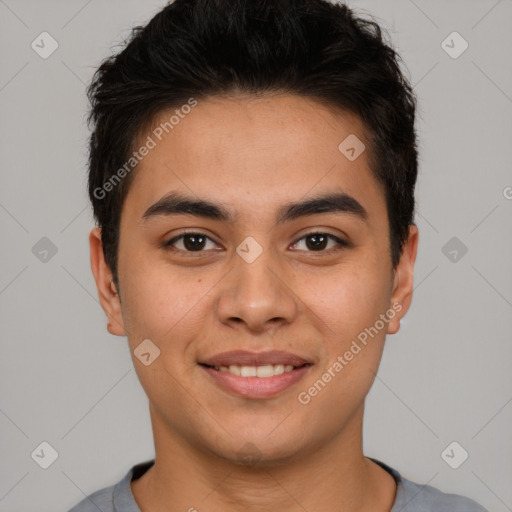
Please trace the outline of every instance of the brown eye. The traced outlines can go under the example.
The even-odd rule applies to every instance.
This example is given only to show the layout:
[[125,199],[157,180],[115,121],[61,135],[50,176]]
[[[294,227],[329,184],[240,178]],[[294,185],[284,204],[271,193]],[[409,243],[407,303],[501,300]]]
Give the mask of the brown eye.
[[[209,249],[215,249],[216,243],[210,238],[203,233],[198,233],[192,232],[190,233],[183,233],[173,238],[165,243],[165,247],[174,250],[189,253],[199,253],[207,251]],[[350,246],[347,242],[329,233],[315,232],[304,236],[293,245],[295,247],[304,241],[305,249],[297,249],[309,252],[329,252],[338,250]],[[213,246],[207,247],[210,241]]]
[[[212,242],[215,246],[215,242],[208,237],[202,233],[184,233],[169,240],[164,246],[169,247],[179,250],[187,252],[204,252],[205,247],[208,241]],[[175,245],[178,241],[181,247]]]
[[[331,252],[331,250],[337,250],[348,246],[348,243],[341,239],[331,234],[327,233],[315,232],[316,233],[311,233],[303,237],[296,242],[294,246],[298,245],[301,241],[305,241],[306,250],[310,252]],[[334,242],[334,247],[330,246],[328,250],[325,250],[331,240]]]

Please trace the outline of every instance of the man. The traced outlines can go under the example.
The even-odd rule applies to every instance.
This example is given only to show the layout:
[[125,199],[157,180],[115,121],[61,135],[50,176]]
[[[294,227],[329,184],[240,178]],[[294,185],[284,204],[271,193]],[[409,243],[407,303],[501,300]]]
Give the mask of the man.
[[71,512],[99,510],[125,512],[300,510],[330,512],[484,511],[482,507],[467,498],[411,482],[382,462],[364,456],[362,446],[363,405],[377,372],[387,334],[395,334],[411,303],[418,231],[413,221],[417,161],[414,94],[400,70],[398,55],[384,41],[377,23],[357,18],[348,7],[319,0],[175,0],[142,28],[136,28],[126,49],[102,63],[89,90],[93,130],[90,147],[89,190],[98,226],[90,234],[92,268],[110,334],[127,336],[135,368],[149,399],[156,458],[131,468],[121,482],[84,498]]

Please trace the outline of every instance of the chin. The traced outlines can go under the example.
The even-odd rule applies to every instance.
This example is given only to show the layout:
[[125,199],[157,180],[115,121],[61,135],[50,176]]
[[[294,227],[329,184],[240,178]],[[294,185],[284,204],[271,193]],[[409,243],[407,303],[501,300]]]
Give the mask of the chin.
[[297,456],[301,449],[298,438],[291,438],[283,439],[279,437],[270,437],[265,433],[260,436],[239,438],[233,438],[225,439],[223,444],[218,443],[214,446],[209,446],[210,450],[214,455],[223,459],[230,463],[251,468],[258,467],[267,467],[285,464]]

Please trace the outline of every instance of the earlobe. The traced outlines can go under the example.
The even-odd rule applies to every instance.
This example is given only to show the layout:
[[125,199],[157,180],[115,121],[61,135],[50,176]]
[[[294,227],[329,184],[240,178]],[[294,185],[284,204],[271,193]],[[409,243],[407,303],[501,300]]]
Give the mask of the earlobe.
[[416,259],[419,235],[418,228],[414,223],[409,226],[409,233],[408,238],[404,246],[400,260],[395,270],[393,282],[393,287],[391,299],[391,303],[393,310],[397,313],[388,325],[388,334],[395,334],[400,328],[400,320],[404,317],[408,310],[412,301],[414,276],[414,267]]
[[90,249],[90,259],[91,267],[97,287],[100,303],[107,316],[107,329],[112,335],[125,336],[125,331],[120,300],[118,292],[114,283],[112,273],[106,262],[104,255],[100,228],[94,228],[90,233],[89,237]]

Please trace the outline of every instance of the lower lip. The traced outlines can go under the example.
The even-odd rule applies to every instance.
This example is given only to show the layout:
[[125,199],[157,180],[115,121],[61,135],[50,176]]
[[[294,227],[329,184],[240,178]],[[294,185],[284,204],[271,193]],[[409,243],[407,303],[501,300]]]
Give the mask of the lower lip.
[[214,380],[218,385],[227,390],[240,396],[253,399],[268,398],[276,395],[282,392],[300,380],[304,376],[312,365],[305,365],[289,372],[285,372],[279,375],[264,378],[256,377],[245,377],[237,376],[226,371],[215,370],[213,368],[200,365]]

